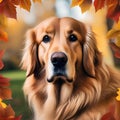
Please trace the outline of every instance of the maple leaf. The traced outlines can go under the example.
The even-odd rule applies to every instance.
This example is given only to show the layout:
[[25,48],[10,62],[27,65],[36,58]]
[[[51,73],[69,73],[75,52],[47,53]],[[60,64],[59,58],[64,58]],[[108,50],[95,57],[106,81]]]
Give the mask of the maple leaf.
[[115,110],[115,105],[111,105],[109,109],[109,112],[108,112],[102,116],[101,120],[116,120],[114,116]]
[[19,4],[21,8],[26,9],[28,11],[30,11],[31,3],[31,1],[29,0],[19,0]]
[[3,99],[8,100],[6,99],[11,99],[12,93],[10,88],[8,88],[0,87],[0,98]]
[[2,1],[4,0],[0,0],[0,4]]
[[1,29],[0,30],[0,40],[2,40],[6,42],[7,40],[8,42],[8,34],[4,31]]
[[85,1],[83,0],[72,0],[72,2],[71,6],[74,7],[75,6],[80,5]]
[[116,58],[120,58],[120,49],[115,43],[111,42],[110,45],[115,54],[114,54]]
[[0,99],[0,105],[4,108],[8,107],[7,106],[4,102],[3,103],[1,97]]
[[95,10],[97,11],[102,8],[103,8],[105,4],[105,0],[95,0],[94,2]]
[[0,105],[0,120],[21,120],[21,118],[22,116],[15,117],[15,113],[10,105],[9,105],[4,108]]
[[8,0],[15,5],[19,5],[20,1],[21,0]]
[[120,89],[119,87],[117,92],[118,96],[116,98],[117,101],[120,101]]
[[16,18],[16,8],[14,4],[13,4],[8,0],[3,0],[0,4],[0,14],[3,14],[7,16],[8,17],[17,19]]
[[106,0],[106,4],[108,9],[107,16],[107,17],[111,18],[116,21],[118,22],[120,15],[120,1],[118,0]]
[[91,6],[92,2],[92,0],[84,0],[81,4],[80,6],[82,13],[86,12]]

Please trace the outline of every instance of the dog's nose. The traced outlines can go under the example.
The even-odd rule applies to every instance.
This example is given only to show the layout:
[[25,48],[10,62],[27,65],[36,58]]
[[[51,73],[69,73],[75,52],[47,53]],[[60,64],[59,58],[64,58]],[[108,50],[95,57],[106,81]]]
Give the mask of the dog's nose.
[[60,52],[56,52],[54,53],[53,53],[51,57],[51,61],[54,67],[64,67],[66,65],[67,61],[68,60],[66,55],[64,54],[66,53]]

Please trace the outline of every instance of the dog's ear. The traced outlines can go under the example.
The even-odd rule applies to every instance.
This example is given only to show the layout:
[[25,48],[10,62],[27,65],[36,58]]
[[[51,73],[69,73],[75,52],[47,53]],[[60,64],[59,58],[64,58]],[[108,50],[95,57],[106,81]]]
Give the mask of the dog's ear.
[[38,45],[36,41],[36,38],[34,30],[32,30],[32,29],[28,31],[26,35],[25,47],[23,53],[23,55],[21,63],[22,69],[27,70],[26,75],[27,76],[31,75],[32,73],[36,74],[38,74],[34,72],[38,71],[35,69],[41,68],[40,65],[40,63],[38,57]]
[[94,34],[91,29],[92,28],[90,28],[86,30],[86,34],[85,41],[83,44],[83,66],[85,71],[89,76],[94,77],[95,77],[95,69],[100,63],[101,65],[102,58],[101,54],[98,49],[97,47],[96,40],[94,36]]

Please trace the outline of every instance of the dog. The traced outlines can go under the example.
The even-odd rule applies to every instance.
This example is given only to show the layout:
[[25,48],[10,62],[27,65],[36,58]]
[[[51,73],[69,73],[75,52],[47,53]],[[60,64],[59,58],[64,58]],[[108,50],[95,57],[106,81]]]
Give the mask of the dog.
[[117,110],[119,106],[115,104],[118,102],[115,98],[117,95],[117,90],[120,86],[120,72],[110,67],[104,63],[103,59],[102,54],[98,49],[96,43],[95,36],[90,27],[83,23],[72,18],[66,17],[62,18],[52,17],[42,22],[34,28],[31,29],[27,32],[25,46],[21,63],[22,63],[22,67],[26,72],[26,79],[23,88],[24,93],[29,104],[32,108],[34,113],[34,120],[101,120],[103,115],[108,111],[112,103],[116,105],[115,113],[116,120],[120,120],[120,116]]

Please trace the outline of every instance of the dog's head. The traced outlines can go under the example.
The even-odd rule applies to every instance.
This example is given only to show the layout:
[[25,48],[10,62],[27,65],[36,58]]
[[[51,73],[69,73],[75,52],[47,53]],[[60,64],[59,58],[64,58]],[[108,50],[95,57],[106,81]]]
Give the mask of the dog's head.
[[23,67],[25,69],[27,69],[27,76],[34,74],[36,78],[39,78],[43,73],[46,77],[47,82],[51,82],[52,83],[56,82],[56,80],[61,80],[68,83],[73,83],[76,78],[76,71],[79,71],[79,75],[84,73],[89,76],[94,77],[95,77],[95,67],[99,64],[100,60],[100,58],[98,58],[99,54],[100,54],[96,46],[96,45],[92,31],[88,28],[82,23],[74,19],[70,18],[60,18],[52,17],[42,22],[33,29],[29,30],[27,34],[27,38],[26,45],[22,61]]

